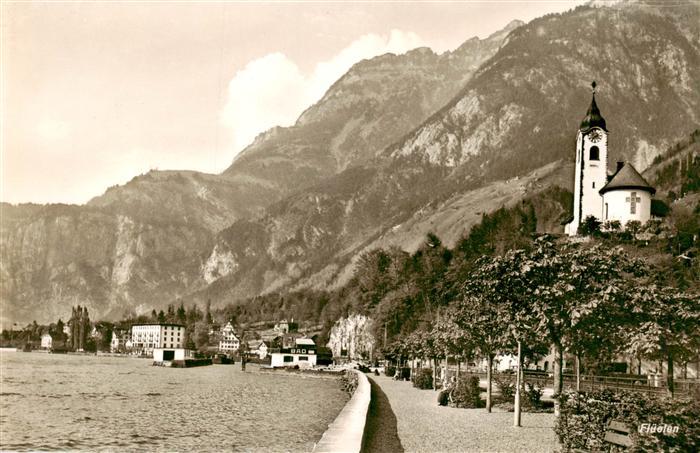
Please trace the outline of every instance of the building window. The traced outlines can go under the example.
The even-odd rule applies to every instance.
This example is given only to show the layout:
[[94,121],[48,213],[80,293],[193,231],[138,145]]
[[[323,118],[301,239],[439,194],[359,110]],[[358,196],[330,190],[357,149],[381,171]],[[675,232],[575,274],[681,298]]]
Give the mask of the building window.
[[609,210],[608,203],[605,203],[605,208],[604,219],[607,220],[608,220]]
[[308,361],[308,357],[306,356],[300,356],[299,359],[299,361]]
[[594,161],[592,160],[598,161],[599,159],[599,148],[596,146],[592,146],[590,149],[590,151],[589,160]]
[[595,182],[592,182],[592,188],[596,189],[595,188]]
[[283,358],[284,363],[293,362],[293,357],[288,355],[285,355]]

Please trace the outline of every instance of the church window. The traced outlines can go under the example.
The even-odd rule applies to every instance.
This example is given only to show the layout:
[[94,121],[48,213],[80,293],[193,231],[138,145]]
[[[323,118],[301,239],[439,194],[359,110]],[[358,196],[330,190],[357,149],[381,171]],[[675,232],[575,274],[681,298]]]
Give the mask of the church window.
[[609,212],[609,208],[608,203],[605,203],[605,208],[604,219],[607,220],[608,220]]
[[592,188],[595,188],[595,182],[592,182]]
[[593,160],[598,161],[599,159],[599,148],[596,146],[592,146],[590,149],[589,160]]

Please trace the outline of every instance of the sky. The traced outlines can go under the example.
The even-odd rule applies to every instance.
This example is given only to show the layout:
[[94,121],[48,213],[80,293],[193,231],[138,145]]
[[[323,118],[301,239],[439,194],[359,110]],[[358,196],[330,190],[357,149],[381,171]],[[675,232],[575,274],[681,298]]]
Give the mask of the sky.
[[186,169],[220,174],[256,135],[276,125],[289,126],[357,61],[390,52],[399,54],[424,45],[439,53],[455,48],[473,36],[484,38],[517,18],[526,22],[547,13],[567,11],[584,1],[491,1],[449,2],[37,2],[2,2],[0,65],[0,202],[84,203],[111,187],[154,169]]

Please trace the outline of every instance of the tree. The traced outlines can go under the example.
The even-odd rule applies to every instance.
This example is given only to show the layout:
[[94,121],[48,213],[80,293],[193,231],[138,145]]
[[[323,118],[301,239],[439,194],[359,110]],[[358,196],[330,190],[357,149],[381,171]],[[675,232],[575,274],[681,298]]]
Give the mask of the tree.
[[181,303],[178,308],[176,314],[176,319],[177,323],[184,325],[185,325],[187,320],[185,306],[184,308],[184,303]]
[[206,306],[205,323],[209,326],[213,324],[213,320],[211,312],[211,300],[209,299],[208,298]]
[[583,221],[578,228],[578,234],[585,236],[599,236],[600,234],[601,222],[594,216],[590,215],[585,217]]
[[[574,344],[575,326],[614,303],[623,290],[625,276],[642,273],[645,267],[638,262],[632,260],[619,248],[603,248],[600,244],[588,247],[567,242],[557,246],[549,237],[545,236],[537,239],[535,248],[521,262],[519,279],[525,284],[521,288],[529,299],[528,307],[529,317],[533,322],[534,331],[548,339],[554,347],[554,388],[555,396],[561,394],[563,389],[563,352],[565,347]],[[554,412],[558,415],[558,403]]]
[[[457,361],[457,379],[459,379],[461,361],[469,359],[473,356],[475,348],[471,337],[470,332],[460,327],[456,321],[458,314],[456,308],[451,308],[441,315],[435,324],[431,333],[435,340],[436,347],[440,348],[445,351],[444,353],[446,369],[448,364],[449,357],[454,357]],[[447,373],[445,373],[445,380],[447,377]]]
[[487,359],[487,393],[486,410],[491,413],[492,399],[492,380],[493,360],[498,353],[505,350],[508,346],[512,345],[508,330],[508,326],[506,322],[507,316],[504,312],[505,305],[499,303],[497,299],[490,297],[487,286],[484,281],[493,267],[486,265],[478,268],[466,288],[463,299],[459,301],[454,312],[453,322],[459,329],[459,333],[455,335],[461,337],[462,341],[472,346],[476,352]]
[[659,287],[655,285],[635,285],[631,300],[636,317],[635,328],[629,331],[629,338],[628,343],[632,351],[654,359],[665,360],[667,364],[667,384],[669,393],[673,396],[674,390],[674,361],[678,359],[686,362],[688,357],[696,357],[700,348],[700,295],[683,292],[671,287]]

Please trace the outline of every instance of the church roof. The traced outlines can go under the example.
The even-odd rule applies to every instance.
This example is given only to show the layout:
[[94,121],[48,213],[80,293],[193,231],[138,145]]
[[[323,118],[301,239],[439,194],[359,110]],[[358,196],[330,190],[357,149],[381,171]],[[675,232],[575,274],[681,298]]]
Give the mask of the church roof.
[[612,190],[631,189],[635,189],[644,190],[654,194],[655,190],[631,164],[625,163],[624,165],[599,192],[601,195]]
[[606,123],[600,112],[595,99],[595,91],[592,96],[592,101],[590,106],[587,112],[586,116],[581,123],[580,128],[581,131],[586,131],[594,127],[599,127],[606,131]]

